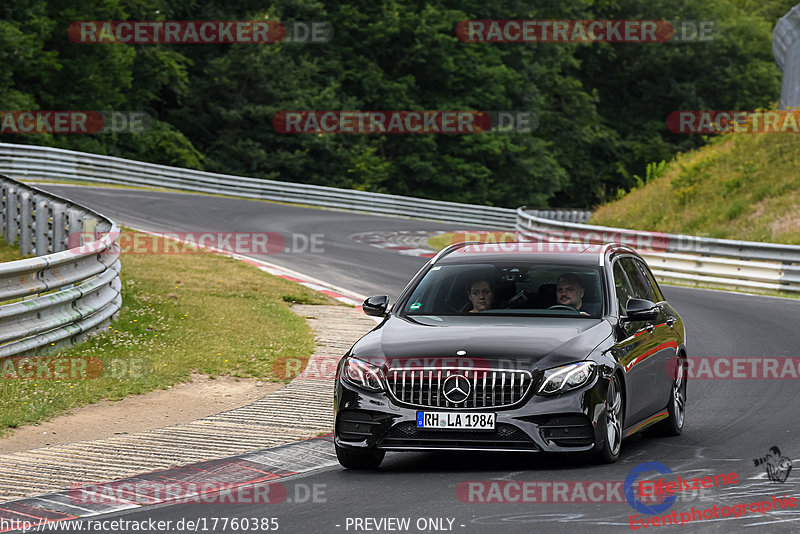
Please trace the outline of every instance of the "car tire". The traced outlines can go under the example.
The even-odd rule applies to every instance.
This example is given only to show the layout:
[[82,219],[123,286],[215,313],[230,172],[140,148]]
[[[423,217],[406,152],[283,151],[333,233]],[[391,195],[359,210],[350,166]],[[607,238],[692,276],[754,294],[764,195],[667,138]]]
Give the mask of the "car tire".
[[619,457],[623,437],[624,423],[624,397],[618,375],[614,374],[609,382],[608,392],[606,398],[604,420],[605,427],[604,438],[601,445],[599,444],[594,454],[594,460],[599,463],[614,463]]
[[669,414],[668,418],[654,426],[659,435],[670,436],[677,436],[681,434],[684,426],[686,413],[687,369],[686,365],[687,361],[684,356],[680,356],[676,368],[675,376],[672,381],[669,403],[667,409]]
[[373,449],[362,451],[345,449],[335,444],[336,457],[343,468],[359,470],[376,469],[381,465],[386,452]]

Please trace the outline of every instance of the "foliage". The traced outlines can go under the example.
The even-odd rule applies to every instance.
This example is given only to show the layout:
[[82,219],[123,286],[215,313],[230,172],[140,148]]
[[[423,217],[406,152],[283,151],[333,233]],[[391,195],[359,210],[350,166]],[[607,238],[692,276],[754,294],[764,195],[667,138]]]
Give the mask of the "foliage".
[[[20,0],[0,5],[0,108],[4,110],[137,110],[153,116],[152,128],[137,134],[59,135],[3,135],[2,141],[41,144],[233,174],[500,206],[589,206],[634,188],[649,162],[667,160],[704,142],[702,136],[669,134],[664,123],[668,113],[682,109],[754,109],[778,98],[780,76],[771,52],[771,28],[794,2],[739,0],[559,0],[479,2],[475,0],[404,0],[327,2],[315,0],[277,0],[271,3],[182,0]],[[72,43],[67,36],[68,24],[81,20],[266,20],[329,20],[336,32],[330,44],[288,44],[140,45]],[[531,132],[460,135],[308,135],[280,135],[271,125],[273,115],[282,110],[505,110],[533,112],[539,125]],[[716,20],[719,32],[711,42],[646,44],[463,43],[453,29],[461,19],[619,19]]]
[[[649,162],[671,159],[676,153],[693,149],[705,143],[703,137],[695,134],[674,134],[667,131],[665,119],[671,112],[679,110],[754,110],[778,100],[781,76],[772,54],[771,35],[776,18],[786,13],[794,2],[760,2],[761,11],[755,13],[750,0],[709,0],[701,2],[678,0],[611,0],[595,2],[594,17],[602,19],[655,19],[671,21],[675,26],[681,21],[714,21],[713,32],[709,41],[656,43],[640,45],[605,44],[578,52],[583,65],[580,77],[583,82],[597,91],[601,104],[598,108],[604,120],[619,136],[614,140],[615,168],[601,171],[596,180],[597,198],[604,199],[606,190],[619,187],[631,190],[636,184],[635,174],[641,174]],[[568,188],[567,195],[575,196]]]

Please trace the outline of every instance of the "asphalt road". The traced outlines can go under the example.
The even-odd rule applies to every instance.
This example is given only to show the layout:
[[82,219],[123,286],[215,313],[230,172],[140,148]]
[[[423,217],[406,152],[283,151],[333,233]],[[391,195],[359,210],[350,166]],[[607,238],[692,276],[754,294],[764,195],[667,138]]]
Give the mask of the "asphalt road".
[[[600,481],[611,498],[613,482],[623,481],[632,469],[643,462],[659,462],[684,478],[737,472],[737,482],[726,487],[683,493],[665,514],[768,500],[785,495],[800,497],[800,473],[793,471],[784,483],[769,482],[763,466],[754,463],[776,445],[787,458],[800,458],[800,391],[797,380],[699,379],[689,383],[688,416],[683,434],[676,438],[634,437],[624,442],[619,462],[598,467],[583,459],[523,454],[433,453],[388,453],[380,471],[367,473],[328,468],[284,482],[288,487],[321,485],[325,494],[314,502],[286,502],[270,505],[179,505],[152,507],[105,516],[95,519],[192,519],[205,517],[209,533],[212,517],[277,518],[280,532],[398,532],[529,533],[556,529],[560,532],[614,532],[630,529],[630,516],[638,513],[626,502],[583,502],[578,494],[569,493],[569,502],[473,502],[490,493],[476,491],[471,503],[462,483],[470,481],[524,481],[540,483],[537,496],[553,481]],[[156,231],[266,231],[304,234],[323,233],[325,246],[322,254],[274,254],[262,258],[362,294],[397,294],[424,261],[353,241],[350,235],[368,231],[453,229],[451,225],[196,195],[112,189],[45,186],[50,191],[88,205],[125,224]],[[800,301],[667,286],[663,292],[685,320],[690,357],[723,356],[758,358],[800,356]],[[768,515],[750,512],[736,518],[698,520],[680,527],[651,526],[648,530],[719,532],[794,532],[800,528],[800,506]],[[410,518],[408,529],[377,528],[377,522],[357,522],[356,518]]]
[[[423,258],[385,253],[352,239],[351,235],[371,231],[464,229],[462,225],[389,217],[378,217],[350,212],[304,208],[281,204],[202,195],[159,192],[131,189],[48,185],[41,188],[92,208],[114,219],[117,223],[155,232],[189,232],[198,235],[206,231],[223,232],[267,232],[281,235],[286,248],[294,251],[269,254],[247,254],[357,292],[366,296],[377,294],[399,295],[410,278],[427,260]],[[319,245],[315,249],[323,252],[312,252],[310,241],[312,237]]]

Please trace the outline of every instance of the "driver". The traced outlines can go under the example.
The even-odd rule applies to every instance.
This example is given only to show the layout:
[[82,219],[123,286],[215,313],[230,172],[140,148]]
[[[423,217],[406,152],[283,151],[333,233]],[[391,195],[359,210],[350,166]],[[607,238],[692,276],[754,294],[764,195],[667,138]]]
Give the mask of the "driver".
[[564,273],[557,279],[556,288],[556,300],[559,305],[569,306],[579,311],[584,315],[589,314],[581,310],[582,300],[585,293],[585,289],[579,277],[572,273]]

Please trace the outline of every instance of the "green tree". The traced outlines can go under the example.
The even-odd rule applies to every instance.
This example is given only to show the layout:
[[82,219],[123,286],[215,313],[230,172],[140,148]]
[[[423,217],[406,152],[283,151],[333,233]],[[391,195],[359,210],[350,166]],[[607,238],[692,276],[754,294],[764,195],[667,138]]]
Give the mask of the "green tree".
[[[771,34],[775,21],[765,17],[781,16],[786,11],[771,2],[760,15],[747,11],[750,0],[711,0],[700,2],[681,0],[598,0],[593,7],[593,17],[615,19],[650,19],[674,21],[714,21],[712,40],[702,42],[627,44],[604,43],[580,49],[578,54],[583,66],[580,77],[586,86],[595,89],[599,99],[598,110],[604,123],[614,130],[618,137],[614,145],[613,165],[599,168],[598,183],[603,184],[602,191],[596,191],[599,200],[612,198],[618,186],[628,189],[635,186],[635,175],[644,175],[646,165],[651,162],[671,159],[675,153],[692,149],[705,143],[701,135],[671,134],[666,127],[666,117],[676,110],[754,110],[777,100],[780,88],[780,73],[772,55]],[[560,194],[560,200],[576,196],[569,186]]]

